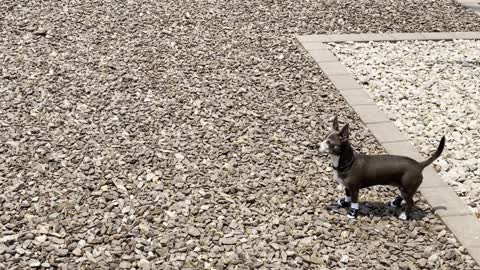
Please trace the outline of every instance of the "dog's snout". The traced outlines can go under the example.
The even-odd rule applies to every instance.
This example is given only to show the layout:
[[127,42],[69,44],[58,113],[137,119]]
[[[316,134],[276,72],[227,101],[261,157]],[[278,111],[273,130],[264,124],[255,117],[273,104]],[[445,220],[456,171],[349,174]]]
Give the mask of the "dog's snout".
[[328,152],[328,144],[325,142],[321,142],[323,143],[320,143],[319,147],[319,151],[322,152]]

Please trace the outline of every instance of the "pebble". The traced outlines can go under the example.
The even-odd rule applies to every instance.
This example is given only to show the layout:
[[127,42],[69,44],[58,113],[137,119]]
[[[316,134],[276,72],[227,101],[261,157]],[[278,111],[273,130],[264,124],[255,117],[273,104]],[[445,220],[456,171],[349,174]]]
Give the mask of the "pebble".
[[69,254],[69,250],[67,249],[58,249],[57,251],[57,255],[60,256],[67,256]]
[[40,242],[38,243],[43,243],[47,240],[47,236],[45,235],[41,235],[36,237],[35,236],[35,241]]
[[141,269],[142,270],[149,270],[151,269],[151,265],[149,261],[147,259],[143,258],[138,262],[138,264]]
[[220,243],[227,245],[233,245],[237,243],[238,241],[237,239],[233,238],[221,238],[220,241]]
[[447,250],[445,255],[445,259],[448,260],[454,259],[457,255],[458,254],[454,251],[456,250],[451,249],[449,250]]
[[422,258],[418,260],[417,261],[418,265],[421,267],[425,267],[428,261],[426,260],[428,259]]
[[28,264],[29,266],[34,268],[39,267],[41,266],[41,262],[35,259],[32,259],[28,261]]
[[434,254],[433,254],[428,258],[428,262],[431,264],[434,264],[437,260],[438,262],[439,257],[436,253]]
[[197,237],[201,235],[201,231],[199,229],[194,227],[190,227],[188,231],[188,233],[192,236]]
[[82,252],[80,248],[77,248],[73,250],[72,253],[73,254],[76,256],[78,256],[78,257],[82,255]]
[[131,267],[131,263],[128,261],[123,261],[119,264],[119,268],[122,269],[130,269]]

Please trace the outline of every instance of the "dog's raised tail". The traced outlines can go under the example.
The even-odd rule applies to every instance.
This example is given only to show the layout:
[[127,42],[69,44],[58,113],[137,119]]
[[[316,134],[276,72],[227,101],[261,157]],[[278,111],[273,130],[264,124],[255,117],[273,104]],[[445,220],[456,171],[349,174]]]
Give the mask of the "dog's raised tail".
[[433,155],[433,156],[426,160],[422,162],[420,162],[420,165],[424,168],[431,164],[432,163],[440,156],[444,149],[445,145],[445,137],[444,135],[441,139],[440,143],[437,149]]

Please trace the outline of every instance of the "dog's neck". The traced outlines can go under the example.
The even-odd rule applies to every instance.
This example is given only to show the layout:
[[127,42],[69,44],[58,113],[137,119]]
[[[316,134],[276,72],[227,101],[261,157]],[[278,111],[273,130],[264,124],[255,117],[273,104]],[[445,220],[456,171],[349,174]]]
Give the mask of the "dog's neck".
[[339,163],[340,156],[332,154],[329,154],[331,161],[333,167],[338,167]]
[[349,143],[348,143],[344,145],[343,144],[339,155],[331,154],[330,155],[331,160],[333,168],[339,172],[343,172],[347,170],[352,166],[355,159],[355,153],[353,149]]

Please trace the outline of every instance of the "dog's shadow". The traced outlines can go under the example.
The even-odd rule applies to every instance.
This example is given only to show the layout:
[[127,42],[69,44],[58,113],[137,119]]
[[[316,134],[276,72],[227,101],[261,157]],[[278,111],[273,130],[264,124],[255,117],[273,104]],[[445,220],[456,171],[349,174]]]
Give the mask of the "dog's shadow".
[[[389,206],[387,202],[362,201],[358,203],[360,207],[359,212],[359,216],[392,217],[398,218],[398,217],[404,210],[405,205],[403,203],[401,207],[396,208]],[[424,218],[427,214],[425,210],[415,206],[412,210],[410,217],[411,220],[420,220]],[[347,208],[339,208],[334,201],[329,205],[326,206],[329,211],[341,213],[346,215]]]

